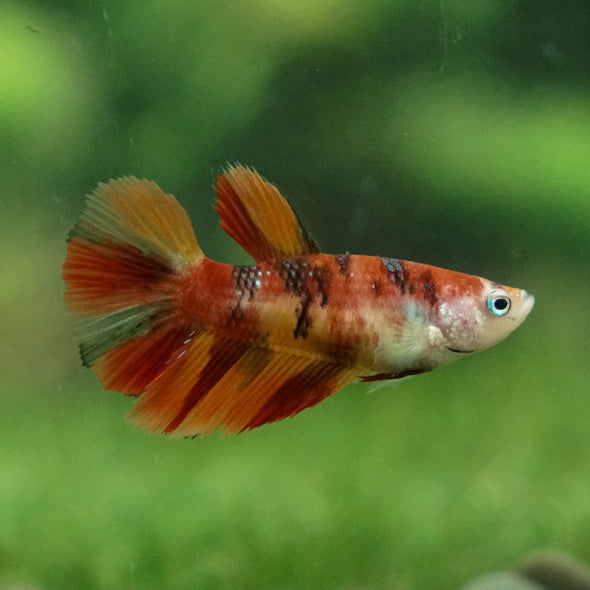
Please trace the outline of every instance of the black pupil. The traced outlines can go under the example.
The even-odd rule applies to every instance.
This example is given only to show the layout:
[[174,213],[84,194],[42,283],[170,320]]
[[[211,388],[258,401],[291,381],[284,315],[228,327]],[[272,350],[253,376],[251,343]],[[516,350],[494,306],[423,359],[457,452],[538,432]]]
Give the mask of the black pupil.
[[508,306],[508,301],[504,298],[499,298],[494,301],[494,308],[500,311],[501,311],[505,310]]

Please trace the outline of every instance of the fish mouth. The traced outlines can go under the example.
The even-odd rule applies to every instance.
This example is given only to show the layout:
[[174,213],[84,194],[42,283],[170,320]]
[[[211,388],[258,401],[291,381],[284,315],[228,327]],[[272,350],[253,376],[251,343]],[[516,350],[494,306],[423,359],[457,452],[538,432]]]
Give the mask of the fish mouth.
[[469,354],[475,352],[475,350],[465,350],[455,349],[447,346],[447,349],[455,353],[464,354]]
[[521,292],[522,301],[523,309],[523,316],[525,317],[529,314],[533,307],[535,302],[535,297],[523,289]]

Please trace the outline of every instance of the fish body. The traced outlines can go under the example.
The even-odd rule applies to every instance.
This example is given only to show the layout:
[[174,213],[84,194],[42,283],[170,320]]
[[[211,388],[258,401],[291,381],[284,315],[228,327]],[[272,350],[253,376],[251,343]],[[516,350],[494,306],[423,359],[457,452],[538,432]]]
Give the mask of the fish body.
[[71,235],[64,270],[67,306],[81,317],[80,346],[83,362],[97,373],[104,387],[140,397],[131,413],[132,420],[150,431],[185,435],[204,434],[222,427],[226,433],[239,432],[296,414],[357,379],[368,381],[399,378],[424,372],[495,344],[512,332],[531,310],[535,299],[523,290],[510,288],[475,276],[417,263],[385,257],[321,253],[278,190],[248,167],[230,167],[217,178],[218,208],[223,228],[253,256],[255,265],[220,264],[202,255],[185,212],[171,195],[166,195],[154,183],[127,178],[101,185],[88,199],[86,210]]

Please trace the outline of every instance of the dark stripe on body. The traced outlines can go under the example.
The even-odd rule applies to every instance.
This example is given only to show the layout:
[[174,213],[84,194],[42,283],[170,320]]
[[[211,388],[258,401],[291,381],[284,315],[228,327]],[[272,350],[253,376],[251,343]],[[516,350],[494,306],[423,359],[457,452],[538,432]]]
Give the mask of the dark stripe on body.
[[312,324],[308,311],[318,295],[320,308],[328,305],[331,274],[328,267],[317,265],[311,265],[305,260],[290,258],[282,260],[279,270],[279,275],[282,279],[287,292],[301,299],[295,310],[295,326],[293,332],[294,338],[306,337]]
[[349,271],[350,261],[350,256],[347,252],[347,254],[340,254],[335,256],[335,259],[338,265],[340,273],[347,278],[351,277]]
[[438,299],[437,286],[433,278],[430,270],[428,270],[423,274],[424,286],[424,293],[423,297],[432,308],[436,305]]
[[381,259],[385,267],[387,279],[400,290],[403,295],[407,293],[412,294],[414,290],[403,262],[397,259],[382,257]]
[[235,284],[236,297],[236,301],[232,308],[232,319],[239,320],[242,316],[242,305],[243,301],[251,301],[255,296],[260,284],[260,279],[261,273],[259,269],[256,265],[245,266],[237,265],[232,267],[232,278]]

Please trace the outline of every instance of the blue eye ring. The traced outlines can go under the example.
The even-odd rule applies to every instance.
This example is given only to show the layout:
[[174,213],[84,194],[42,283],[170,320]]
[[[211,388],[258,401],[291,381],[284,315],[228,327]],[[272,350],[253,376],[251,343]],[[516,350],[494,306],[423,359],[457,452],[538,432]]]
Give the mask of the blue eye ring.
[[494,290],[488,295],[487,304],[488,311],[493,315],[497,317],[505,316],[509,311],[511,307],[511,299],[504,291]]

